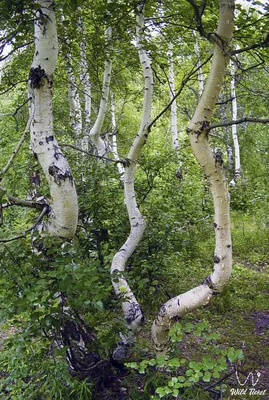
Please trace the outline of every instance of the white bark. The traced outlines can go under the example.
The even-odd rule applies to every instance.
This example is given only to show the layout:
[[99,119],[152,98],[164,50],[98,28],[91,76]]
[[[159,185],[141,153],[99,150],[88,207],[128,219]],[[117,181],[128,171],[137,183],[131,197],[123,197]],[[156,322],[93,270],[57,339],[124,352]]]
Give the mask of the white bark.
[[37,18],[35,22],[35,52],[29,78],[29,86],[32,97],[32,106],[34,113],[30,128],[31,142],[31,148],[36,155],[44,173],[49,185],[51,198],[50,209],[47,222],[43,226],[48,234],[58,236],[64,238],[72,238],[76,230],[78,214],[78,208],[77,195],[69,165],[59,147],[54,134],[53,125],[52,100],[52,79],[56,64],[58,52],[58,45],[56,25],[53,2],[52,0],[38,0],[42,10],[37,11]]
[[[112,67],[112,62],[111,58],[110,53],[111,44],[110,43],[112,35],[112,28],[108,27],[105,31],[105,38],[106,44],[109,49],[106,53],[106,58],[103,79],[102,90],[98,114],[95,122],[89,133],[89,136],[97,150],[98,155],[101,157],[106,154],[107,150],[105,142],[101,137],[101,131],[104,121],[106,113],[108,101],[110,86]],[[86,142],[88,138],[84,138],[84,142]],[[109,4],[112,0],[108,0]]]
[[127,261],[133,253],[142,238],[146,225],[144,219],[139,210],[136,200],[134,185],[134,181],[137,161],[143,146],[147,140],[148,132],[147,128],[150,122],[150,117],[152,104],[153,90],[153,76],[149,58],[141,43],[144,25],[144,10],[140,6],[137,18],[137,44],[140,62],[143,70],[144,80],[144,94],[143,109],[140,126],[139,130],[127,156],[124,179],[124,187],[125,201],[128,213],[130,225],[130,234],[126,241],[113,258],[111,268],[112,282],[116,295],[122,299],[122,306],[125,319],[128,327],[130,331],[135,331],[143,321],[144,317],[140,306],[136,299],[123,274],[125,267]]
[[[118,150],[117,141],[117,129],[116,124],[115,111],[114,96],[113,92],[110,92],[111,109],[112,129],[112,143],[111,150],[115,160],[119,160]],[[120,179],[123,180],[124,176],[124,168],[121,163],[117,163],[117,165],[118,171],[120,175]]]
[[82,149],[88,151],[88,139],[87,132],[89,132],[91,119],[91,84],[88,69],[87,57],[86,52],[86,40],[83,25],[82,18],[79,21],[79,29],[82,37],[81,44],[81,64],[80,62],[81,68],[80,77],[82,85],[84,97],[84,107],[83,130],[83,134]]
[[[215,218],[214,224],[216,241],[213,272],[205,279],[203,283],[190,291],[174,298],[170,300],[162,306],[152,326],[152,335],[157,351],[165,353],[169,339],[168,332],[175,316],[179,317],[208,303],[213,293],[221,291],[223,287],[230,277],[232,265],[232,253],[230,227],[229,196],[227,183],[222,166],[222,159],[218,156],[214,156],[210,148],[208,141],[208,134],[206,129],[210,122],[213,110],[221,89],[224,76],[226,72],[228,60],[225,50],[229,48],[232,36],[233,26],[234,0],[219,0],[220,8],[220,13],[218,29],[214,39],[218,42],[214,46],[214,51],[210,73],[201,98],[194,115],[188,126],[188,131],[193,151],[206,176],[210,183],[214,202]],[[224,51],[221,50],[224,43],[225,45]]]
[[67,53],[65,57],[66,59],[66,67],[68,83],[68,97],[69,101],[70,113],[71,126],[76,138],[80,138],[82,133],[82,115],[80,101],[75,78],[72,67],[72,62],[70,53]]
[[[174,74],[173,53],[173,46],[171,42],[169,45],[169,49],[167,53],[168,57],[168,76],[170,91],[170,101],[174,98],[175,94],[175,79]],[[174,100],[171,106],[171,125],[172,139],[172,143],[174,148],[177,153],[179,152],[179,143],[178,139],[177,120],[177,104],[176,100]]]
[[[237,132],[237,125],[235,124],[233,125],[232,126],[232,134],[234,146],[235,169],[234,178],[230,181],[230,186],[235,186],[237,180],[240,178],[241,174],[240,150]],[[231,86],[232,108],[232,120],[235,121],[237,120],[237,104],[236,91],[235,70],[235,65],[233,61],[231,59],[230,63],[231,77]]]

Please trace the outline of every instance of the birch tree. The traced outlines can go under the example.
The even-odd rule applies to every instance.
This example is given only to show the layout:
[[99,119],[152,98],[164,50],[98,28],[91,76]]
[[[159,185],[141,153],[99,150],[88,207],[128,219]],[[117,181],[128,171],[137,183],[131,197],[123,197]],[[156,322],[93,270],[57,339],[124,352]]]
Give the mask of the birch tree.
[[52,94],[53,76],[56,66],[58,51],[58,45],[54,5],[51,0],[44,0],[37,3],[41,5],[41,9],[37,13],[37,19],[35,22],[35,52],[29,76],[29,90],[32,100],[33,117],[30,128],[32,150],[37,157],[49,185],[51,197],[50,208],[47,221],[43,223],[42,230],[47,234],[65,239],[70,239],[74,236],[76,229],[78,217],[78,204],[75,186],[70,167],[58,145],[53,126]]
[[223,160],[218,156],[213,154],[210,148],[208,137],[208,128],[210,124],[211,117],[222,86],[222,82],[227,68],[233,30],[234,0],[219,0],[219,22],[217,32],[213,35],[214,51],[210,73],[202,95],[193,117],[188,126],[187,130],[193,151],[210,184],[214,202],[215,216],[214,226],[215,230],[216,241],[213,272],[198,286],[185,293],[171,299],[162,306],[152,326],[152,335],[157,351],[165,354],[167,350],[167,346],[169,338],[168,333],[171,325],[175,317],[181,317],[187,313],[207,304],[214,293],[219,293],[227,282],[231,274],[232,262],[232,252],[230,226],[229,196],[226,178],[223,169]]
[[136,168],[137,163],[141,150],[147,139],[148,135],[148,126],[150,121],[153,93],[153,76],[149,57],[143,47],[144,13],[144,6],[138,6],[138,12],[136,20],[137,25],[136,30],[136,44],[138,51],[141,67],[143,71],[144,83],[144,93],[143,108],[139,130],[131,146],[125,162],[124,185],[124,196],[129,218],[130,228],[130,233],[127,239],[113,258],[111,268],[112,282],[116,295],[121,299],[124,317],[130,334],[136,331],[144,320],[144,314],[124,275],[125,266],[128,260],[131,256],[139,243],[145,230],[145,221],[141,213],[137,204],[134,185]]
[[[230,183],[230,186],[235,186],[237,180],[240,178],[241,174],[240,150],[237,132],[237,125],[233,123],[232,128],[232,136],[234,145],[234,149],[235,169],[234,176]],[[231,76],[231,87],[232,109],[232,120],[235,121],[237,120],[237,107],[236,86],[235,65],[233,61],[230,62]]]

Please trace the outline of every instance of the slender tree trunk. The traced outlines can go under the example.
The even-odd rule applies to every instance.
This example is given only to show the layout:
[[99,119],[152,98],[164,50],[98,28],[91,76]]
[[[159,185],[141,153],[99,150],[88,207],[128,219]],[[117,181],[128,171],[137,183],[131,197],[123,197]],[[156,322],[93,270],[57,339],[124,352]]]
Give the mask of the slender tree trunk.
[[31,144],[31,148],[36,155],[49,185],[51,198],[49,218],[43,227],[49,235],[54,235],[63,238],[72,238],[76,230],[78,215],[78,204],[76,191],[73,179],[69,165],[59,147],[54,133],[53,126],[52,94],[53,74],[56,66],[58,51],[58,46],[54,6],[52,0],[38,0],[42,10],[37,12],[37,19],[35,23],[35,52],[29,76],[29,85],[32,98],[32,106],[34,109],[34,115],[30,126]]
[[[232,134],[234,146],[234,151],[235,167],[234,178],[230,181],[230,186],[235,186],[237,180],[240,178],[241,174],[240,150],[237,132],[237,125],[235,124],[233,125],[232,126]],[[232,108],[232,119],[233,121],[237,120],[237,107],[236,88],[235,69],[235,65],[233,61],[231,59],[230,63],[231,75],[231,86]]]
[[[76,81],[73,71],[72,64],[71,56],[69,52],[65,55],[66,61],[66,67],[68,83],[68,94],[70,113],[71,126],[75,136],[77,140],[81,137],[82,131],[82,115],[80,101]],[[66,38],[67,44],[69,42]]]
[[[101,96],[98,114],[95,122],[89,133],[89,136],[97,150],[97,154],[101,157],[105,155],[107,151],[107,147],[105,141],[101,137],[101,132],[102,128],[105,118],[107,108],[110,86],[112,67],[112,62],[110,53],[111,51],[111,43],[110,45],[112,34],[112,28],[108,27],[105,31],[105,39],[108,49],[106,52],[106,58],[103,79],[102,91]],[[87,138],[88,137],[84,138],[84,142],[87,142]],[[112,0],[108,0],[109,4]]]
[[[118,150],[117,139],[117,132],[116,121],[115,112],[114,95],[112,91],[110,93],[111,106],[111,110],[112,130],[112,146],[111,150],[115,160],[119,160]],[[124,169],[122,165],[123,164],[117,163],[118,173],[119,171],[120,179],[123,180],[124,178]]]
[[87,134],[90,130],[91,114],[91,85],[90,78],[88,70],[88,66],[86,50],[86,41],[83,22],[81,17],[79,20],[79,28],[81,35],[82,39],[81,44],[81,60],[80,67],[81,65],[80,77],[84,98],[84,105],[83,128],[83,132],[82,149],[88,151],[88,138]]
[[[168,74],[170,93],[170,100],[174,99],[175,93],[175,79],[174,74],[173,53],[173,46],[171,42],[169,45],[169,49],[167,53],[168,59]],[[173,147],[178,154],[179,150],[178,134],[177,125],[177,104],[176,100],[174,100],[171,106],[171,123],[172,141]]]
[[124,188],[125,202],[129,216],[130,228],[130,234],[126,241],[120,249],[115,255],[112,261],[111,269],[112,283],[116,294],[122,301],[122,306],[125,320],[130,333],[135,332],[144,320],[144,316],[140,306],[133,293],[124,275],[125,266],[127,261],[131,256],[139,243],[143,235],[146,226],[145,221],[139,210],[136,200],[134,185],[136,166],[141,150],[147,139],[148,133],[147,127],[150,121],[150,117],[152,104],[153,90],[153,76],[149,58],[142,44],[144,24],[144,10],[141,6],[138,8],[137,23],[137,44],[140,62],[143,70],[144,80],[144,97],[142,117],[139,130],[127,156],[125,169],[124,182]]
[[214,156],[209,145],[207,128],[210,122],[213,110],[221,89],[224,76],[226,72],[228,60],[227,54],[231,41],[233,29],[234,0],[219,0],[220,10],[219,23],[217,33],[214,37],[215,41],[213,58],[210,72],[201,98],[194,115],[188,126],[188,131],[192,148],[195,155],[206,176],[210,183],[214,202],[215,218],[214,222],[216,241],[213,272],[198,286],[185,293],[171,299],[162,306],[152,326],[152,335],[157,351],[165,354],[169,338],[168,333],[174,318],[179,317],[204,305],[208,304],[213,294],[220,292],[230,277],[232,265],[232,253],[230,227],[229,196],[227,182],[224,174],[221,157],[218,155]]

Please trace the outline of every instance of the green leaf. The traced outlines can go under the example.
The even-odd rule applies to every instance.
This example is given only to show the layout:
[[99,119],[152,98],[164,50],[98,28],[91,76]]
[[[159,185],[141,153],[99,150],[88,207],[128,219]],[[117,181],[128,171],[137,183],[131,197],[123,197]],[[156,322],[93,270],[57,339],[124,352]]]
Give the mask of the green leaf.
[[204,377],[203,375],[203,380],[206,382],[210,382],[212,374],[209,372],[205,372]]

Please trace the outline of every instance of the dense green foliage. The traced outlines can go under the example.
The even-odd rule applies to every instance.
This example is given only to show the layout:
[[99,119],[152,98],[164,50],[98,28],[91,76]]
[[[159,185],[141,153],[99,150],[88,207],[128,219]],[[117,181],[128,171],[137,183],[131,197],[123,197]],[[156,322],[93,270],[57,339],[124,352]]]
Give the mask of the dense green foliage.
[[[198,92],[197,74],[192,75],[178,100],[178,126],[180,133],[180,160],[182,164],[182,179],[176,174],[179,158],[172,146],[169,110],[154,126],[138,163],[135,185],[139,207],[147,223],[146,231],[139,246],[129,261],[125,274],[147,317],[147,321],[130,353],[128,371],[121,365],[114,378],[97,376],[92,380],[71,376],[66,360],[66,348],[57,345],[64,317],[63,307],[68,304],[76,320],[90,327],[95,336],[91,350],[98,353],[102,359],[109,360],[124,327],[121,305],[113,293],[110,274],[111,259],[129,235],[129,222],[124,203],[123,189],[116,164],[110,161],[102,162],[96,158],[93,146],[84,154],[67,145],[79,146],[70,124],[65,53],[70,52],[82,107],[84,103],[80,72],[80,42],[85,39],[88,66],[92,88],[92,124],[98,111],[106,49],[104,30],[107,25],[113,26],[113,71],[111,87],[115,97],[118,150],[121,159],[126,156],[139,127],[142,105],[143,85],[137,51],[134,45],[136,1],[94,1],[66,1],[56,2],[60,53],[54,80],[53,104],[55,134],[71,166],[79,198],[79,223],[74,241],[62,245],[49,238],[45,240],[46,256],[33,245],[41,240],[35,231],[25,232],[35,223],[38,213],[31,208],[9,205],[6,193],[2,197],[0,244],[0,317],[2,337],[0,360],[0,398],[16,400],[55,399],[154,399],[163,398],[209,399],[217,393],[203,391],[199,381],[212,384],[236,366],[242,366],[242,347],[245,354],[244,371],[262,370],[261,389],[269,357],[262,349],[269,342],[255,323],[262,314],[268,322],[268,285],[269,220],[268,125],[245,123],[238,127],[242,167],[242,177],[230,191],[231,198],[234,269],[229,286],[212,304],[196,313],[170,333],[173,342],[169,360],[156,360],[150,341],[149,324],[162,303],[200,283],[211,271],[214,252],[213,206],[209,187],[192,153],[185,130],[186,124],[196,107]],[[203,14],[203,30],[199,32],[192,2],[158,1],[148,0],[146,4],[147,38],[145,45],[150,55],[155,77],[154,117],[169,103],[167,50],[169,41],[174,43],[176,82],[178,88],[197,62],[194,45],[198,36],[202,63],[207,59],[212,47],[205,34],[215,31],[218,17],[218,5],[216,0],[208,1]],[[28,118],[27,81],[33,54],[33,21],[38,4],[33,2],[1,0],[0,24],[2,53],[0,93],[0,174],[9,159],[26,126]],[[266,118],[269,109],[268,84],[268,47],[264,45],[233,56],[237,64],[236,78],[239,118],[250,117]],[[269,31],[268,6],[253,0],[247,8],[238,3],[234,46],[247,47],[267,41]],[[41,171],[26,139],[1,184],[10,194],[21,199],[29,199],[34,188],[29,176]],[[215,129],[211,138],[212,148],[222,150],[228,180],[232,179],[234,172],[226,157],[227,144],[233,145],[229,126]],[[230,71],[224,83],[221,97],[214,113],[213,123],[231,119]],[[103,136],[112,141],[112,122],[109,108],[102,131]],[[41,173],[41,184],[37,189],[40,196],[50,196],[47,184]],[[236,381],[228,379],[220,389],[225,399],[231,386],[236,388]],[[84,25],[84,38],[78,27],[80,17]],[[26,236],[6,243],[2,241],[18,235]],[[206,78],[209,67],[208,63],[202,68]],[[64,305],[58,299],[62,296],[67,300]],[[70,39],[68,47],[65,38],[67,34]],[[212,333],[205,333],[209,325]]]

